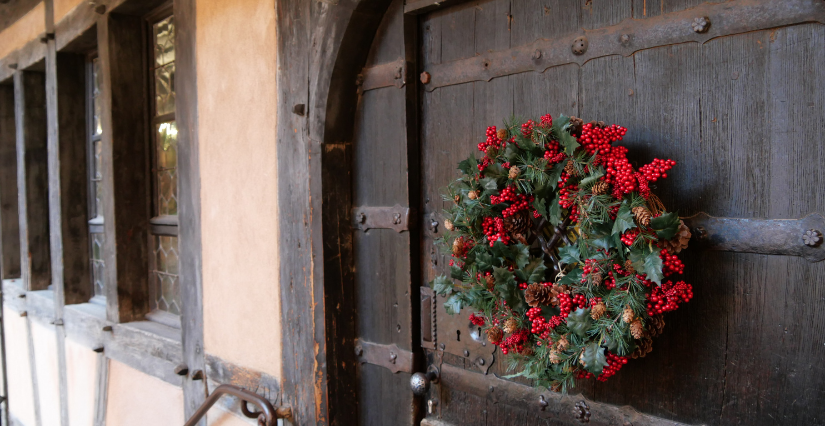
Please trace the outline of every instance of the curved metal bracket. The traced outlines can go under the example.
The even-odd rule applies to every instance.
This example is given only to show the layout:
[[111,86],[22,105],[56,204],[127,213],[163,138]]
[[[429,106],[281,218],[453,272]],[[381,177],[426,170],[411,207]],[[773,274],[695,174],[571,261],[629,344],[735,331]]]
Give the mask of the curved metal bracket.
[[[250,418],[257,418],[259,426],[274,426],[278,418],[291,418],[291,408],[287,407],[280,407],[276,409],[269,401],[257,394],[233,385],[224,384],[219,386],[215,389],[187,422],[183,426],[195,426],[206,414],[209,409],[225,394],[235,396],[241,400],[241,409],[244,415]],[[258,407],[260,412],[251,412],[247,404],[251,403]]]

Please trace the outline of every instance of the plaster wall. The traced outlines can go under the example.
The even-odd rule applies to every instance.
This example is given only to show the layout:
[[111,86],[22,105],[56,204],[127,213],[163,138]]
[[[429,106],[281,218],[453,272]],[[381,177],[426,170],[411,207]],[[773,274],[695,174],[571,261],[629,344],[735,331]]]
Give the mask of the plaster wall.
[[207,415],[207,426],[253,426],[257,425],[257,421],[254,419],[247,419],[237,414],[234,414],[227,411],[220,407],[216,404]]
[[45,32],[45,6],[43,1],[22,17],[0,33],[0,59],[21,47],[31,40],[37,38],[40,34]]
[[205,349],[210,353],[233,363],[280,377],[281,365],[280,292],[278,284],[276,138],[276,29],[274,0],[197,0],[196,24],[201,195],[202,205],[203,289]]
[[99,355],[89,348],[70,339],[66,339],[66,353],[69,420],[69,426],[92,426],[94,422],[95,395],[97,380],[97,367]]
[[91,7],[87,1],[81,0],[53,0],[54,8],[54,22],[57,23],[61,21],[64,17],[76,7],[82,3],[85,7]]
[[129,426],[179,426],[185,423],[183,409],[184,405],[182,387],[172,385],[154,377],[142,373],[117,361],[110,360],[106,421],[106,425]]
[[29,357],[29,345],[27,327],[28,317],[20,317],[19,312],[10,309],[4,305],[2,315],[3,315],[6,351],[10,414],[24,425],[35,425],[35,417],[30,358]]
[[37,384],[42,425],[60,425],[60,404],[59,381],[56,334],[53,325],[45,325],[35,321],[31,321],[32,338],[33,342],[37,376]]

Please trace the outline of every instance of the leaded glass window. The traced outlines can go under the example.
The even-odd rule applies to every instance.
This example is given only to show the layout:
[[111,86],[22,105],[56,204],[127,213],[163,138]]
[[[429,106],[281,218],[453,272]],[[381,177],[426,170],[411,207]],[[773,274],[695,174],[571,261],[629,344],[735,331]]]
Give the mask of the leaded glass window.
[[88,140],[89,200],[90,266],[93,300],[100,300],[105,297],[105,264],[102,251],[105,238],[103,227],[103,205],[105,201],[102,196],[102,134],[100,89],[101,85],[100,64],[97,57],[92,57],[87,64]]
[[178,211],[177,174],[177,129],[175,121],[175,25],[173,15],[151,22],[151,35],[152,57],[149,62],[152,81],[152,140],[153,216],[151,220],[152,228],[150,244],[152,248],[151,269],[152,319],[163,320],[163,314],[180,316],[179,259],[177,215]]

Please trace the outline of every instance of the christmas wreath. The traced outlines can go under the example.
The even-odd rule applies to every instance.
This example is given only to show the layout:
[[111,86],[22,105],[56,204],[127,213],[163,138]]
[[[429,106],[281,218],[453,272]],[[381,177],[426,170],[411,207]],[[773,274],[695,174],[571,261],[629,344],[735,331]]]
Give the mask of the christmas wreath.
[[431,284],[436,293],[447,296],[445,307],[450,314],[458,314],[463,307],[471,308],[470,322],[483,328],[489,341],[498,346],[517,373],[553,390],[566,392],[576,378],[596,378],[604,382],[632,358],[643,357],[652,350],[652,338],[660,334],[664,325],[663,314],[692,299],[692,286],[682,281],[673,282],[669,277],[683,272],[684,266],[676,254],[687,247],[691,234],[675,212],[666,212],[660,200],[650,191],[650,183],[666,177],[675,161],[658,159],[635,170],[627,158],[628,148],[612,144],[622,140],[627,128],[562,116],[554,120],[548,113],[537,122],[512,119],[501,129],[487,127],[486,140],[477,146],[484,155],[480,160],[472,156],[458,164],[462,176],[450,185],[443,196],[452,206],[445,211],[447,234],[439,240],[451,254],[451,277],[439,276]]

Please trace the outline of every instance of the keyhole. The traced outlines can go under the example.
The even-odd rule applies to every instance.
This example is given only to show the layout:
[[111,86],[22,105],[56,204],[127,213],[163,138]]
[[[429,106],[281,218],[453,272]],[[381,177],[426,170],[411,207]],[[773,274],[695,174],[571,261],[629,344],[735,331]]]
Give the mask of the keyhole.
[[479,340],[480,340],[482,335],[481,333],[481,329],[482,328],[478,327],[478,332]]
[[461,331],[459,330],[456,331],[457,335],[457,341],[460,341],[460,337]]

